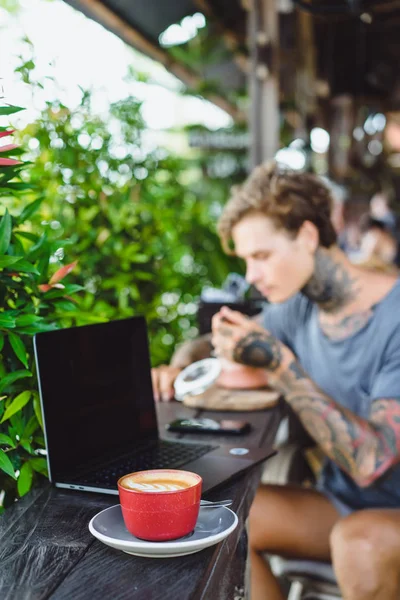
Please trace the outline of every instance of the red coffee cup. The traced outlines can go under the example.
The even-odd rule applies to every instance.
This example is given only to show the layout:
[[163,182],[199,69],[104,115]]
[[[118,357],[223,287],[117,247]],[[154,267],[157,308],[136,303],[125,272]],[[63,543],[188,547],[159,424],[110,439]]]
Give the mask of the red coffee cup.
[[155,469],[153,470],[141,471],[125,475],[118,480],[119,495],[123,518],[127,529],[136,537],[150,541],[164,541],[180,538],[190,533],[195,527],[199,512],[202,487],[202,478],[198,475],[188,471],[168,469]]

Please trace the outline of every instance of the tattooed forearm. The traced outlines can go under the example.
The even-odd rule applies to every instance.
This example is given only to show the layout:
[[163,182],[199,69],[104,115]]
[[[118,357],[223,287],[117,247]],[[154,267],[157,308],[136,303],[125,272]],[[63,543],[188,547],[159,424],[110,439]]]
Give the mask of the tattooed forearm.
[[279,341],[267,332],[251,332],[239,341],[234,350],[233,355],[233,359],[237,362],[255,367],[267,368],[271,371],[275,370],[280,366],[282,358],[281,346]]
[[184,343],[176,349],[171,360],[171,365],[177,367],[183,368],[198,360],[210,357],[213,347],[211,341],[211,334],[206,334],[196,339]]
[[359,417],[324,394],[310,379],[298,363],[294,360],[281,375],[278,386],[284,394],[287,401],[298,415],[307,430],[324,452],[355,480],[361,486],[369,485],[400,460],[400,401],[395,399],[385,399],[374,402],[369,420]]

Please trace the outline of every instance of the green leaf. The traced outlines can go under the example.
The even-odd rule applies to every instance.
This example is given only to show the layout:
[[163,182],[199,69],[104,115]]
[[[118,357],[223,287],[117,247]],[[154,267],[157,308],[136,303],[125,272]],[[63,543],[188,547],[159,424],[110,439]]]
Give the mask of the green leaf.
[[40,322],[31,326],[21,327],[18,331],[20,334],[33,335],[40,332],[51,331],[57,329],[57,325],[54,323],[48,323]]
[[11,403],[7,408],[0,422],[1,423],[8,419],[13,415],[18,412],[29,402],[31,395],[31,391],[24,391],[14,398],[14,399]]
[[43,435],[39,434],[38,434],[34,436],[33,440],[36,445],[42,448],[44,448],[46,444],[45,445],[45,441]]
[[1,449],[0,450],[0,469],[8,475],[12,477],[14,479],[16,479],[16,475],[12,464],[6,453]]
[[36,416],[37,415],[32,415],[32,416],[29,420],[23,432],[22,436],[25,440],[26,439],[30,438],[38,428],[39,426]]
[[21,438],[20,443],[21,447],[28,453],[32,455],[34,451],[30,442],[30,441],[25,438]]
[[7,445],[13,448],[15,448],[15,445],[13,441],[8,435],[0,433],[0,445]]
[[33,262],[39,258],[43,255],[44,249],[48,246],[48,242],[46,234],[43,234],[39,239],[29,250],[28,254],[27,255],[27,259],[32,262]]
[[[21,379],[33,376],[31,372],[27,370],[20,370],[9,374],[4,377],[0,380],[0,392],[8,388],[11,384],[20,379]],[[4,421],[7,413],[10,407],[8,407],[5,414],[0,422],[0,423]],[[22,392],[25,393],[27,392]]]
[[4,337],[3,333],[0,333],[0,353],[3,348],[4,344]]
[[13,265],[13,269],[18,272],[21,273],[32,273],[36,275],[40,275],[40,273],[34,265],[26,260],[20,260]]
[[64,299],[58,299],[60,300],[55,299],[54,302],[55,307],[59,310],[62,310],[67,312],[72,311],[76,311],[77,307],[75,303],[71,301]]
[[75,293],[84,289],[82,286],[75,284],[66,284],[64,289],[58,289],[56,288],[44,293],[43,297],[45,300],[62,297],[66,295],[71,295]]
[[[4,167],[2,171],[0,171],[0,186],[3,187],[10,181],[14,178],[18,176],[18,174],[21,170],[24,165],[17,165],[13,167],[10,166]],[[8,191],[4,192],[8,195],[10,195]]]
[[16,323],[14,317],[6,313],[0,313],[0,327],[5,328],[14,328]]
[[15,234],[35,243],[41,238],[38,235],[28,232],[16,230],[14,230],[14,234]]
[[27,369],[28,367],[27,352],[24,344],[20,337],[14,333],[9,332],[8,336],[12,348],[14,352],[17,357],[23,364]]
[[16,263],[21,260],[22,256],[16,256],[0,255],[0,268],[6,268]]
[[17,147],[16,148],[12,148],[9,150],[2,150],[0,147],[1,156],[4,157],[13,157],[22,155],[25,151],[23,148]]
[[6,106],[0,107],[0,115],[8,115],[13,114],[22,110],[24,110],[24,108],[16,106],[8,105],[10,106]]
[[0,255],[4,255],[7,251],[11,240],[12,226],[12,220],[10,215],[7,209],[0,222]]
[[3,189],[7,189],[17,191],[25,191],[30,190],[34,187],[32,185],[24,183],[13,182],[11,183],[7,183],[6,185],[2,186]]
[[40,259],[37,265],[37,268],[39,272],[41,277],[40,278],[41,282],[46,281],[48,272],[50,257],[51,253],[48,249]]
[[31,488],[33,476],[33,471],[31,466],[29,462],[25,462],[22,466],[20,472],[17,483],[17,487],[20,497],[24,496]]
[[29,463],[33,469],[35,471],[43,475],[48,476],[47,466],[47,462],[45,458],[36,458],[29,460]]
[[40,207],[43,201],[43,197],[40,197],[25,207],[18,217],[18,223],[22,223],[30,218]]
[[42,321],[43,319],[44,318],[36,315],[28,314],[23,314],[15,318],[15,323],[16,327],[24,327],[38,323]]
[[42,430],[43,430],[43,420],[41,406],[39,398],[39,396],[36,391],[33,394],[33,401],[34,411],[37,419]]

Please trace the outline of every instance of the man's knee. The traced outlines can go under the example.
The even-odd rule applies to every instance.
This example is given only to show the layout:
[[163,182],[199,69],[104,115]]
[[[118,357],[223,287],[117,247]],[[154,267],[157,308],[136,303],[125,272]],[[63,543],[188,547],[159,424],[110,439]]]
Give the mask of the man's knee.
[[333,527],[330,537],[330,544],[333,561],[342,564],[351,564],[357,569],[369,563],[374,560],[374,540],[375,528],[368,524],[364,523],[363,514],[359,512],[339,520],[337,524]]
[[360,511],[340,520],[333,528],[330,538],[331,555],[336,575],[342,587],[346,590],[350,597],[374,597],[374,594],[381,590],[383,585],[387,585],[390,579],[394,578],[399,564],[400,534],[385,514],[381,514],[377,511]]

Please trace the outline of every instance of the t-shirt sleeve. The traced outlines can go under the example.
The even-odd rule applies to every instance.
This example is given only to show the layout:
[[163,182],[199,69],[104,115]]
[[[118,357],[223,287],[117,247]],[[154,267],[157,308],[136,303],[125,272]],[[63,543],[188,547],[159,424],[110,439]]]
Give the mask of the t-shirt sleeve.
[[288,335],[287,326],[285,327],[287,319],[285,317],[285,311],[281,305],[268,304],[263,310],[263,327],[271,333],[271,334],[284,343],[287,344],[288,339]]
[[394,330],[385,350],[382,362],[382,366],[377,375],[371,389],[371,401],[383,398],[400,398],[400,326]]

